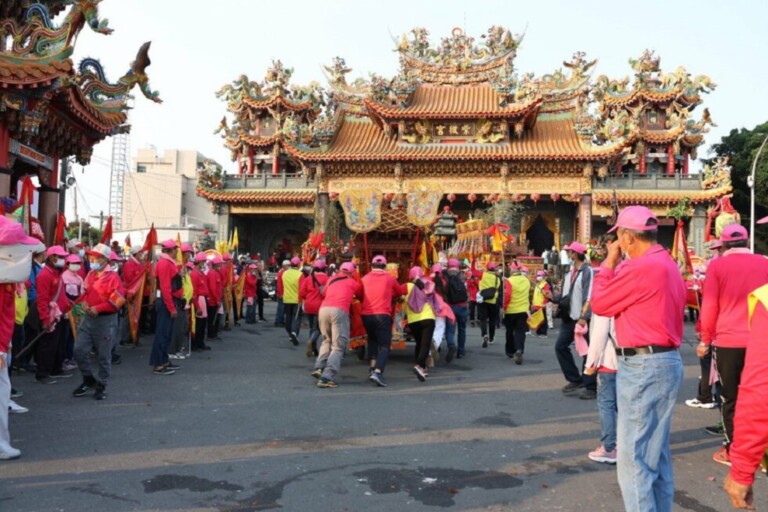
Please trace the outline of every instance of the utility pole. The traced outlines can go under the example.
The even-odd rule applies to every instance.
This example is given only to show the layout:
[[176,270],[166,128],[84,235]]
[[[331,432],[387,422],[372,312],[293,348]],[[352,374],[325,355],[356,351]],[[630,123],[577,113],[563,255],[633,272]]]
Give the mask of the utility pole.
[[61,159],[60,163],[59,192],[59,211],[63,213],[65,210],[66,200],[67,180],[69,173],[69,161],[66,157]]
[[104,214],[103,210],[101,211],[99,216],[100,220],[99,230],[102,231],[103,231],[104,218]]

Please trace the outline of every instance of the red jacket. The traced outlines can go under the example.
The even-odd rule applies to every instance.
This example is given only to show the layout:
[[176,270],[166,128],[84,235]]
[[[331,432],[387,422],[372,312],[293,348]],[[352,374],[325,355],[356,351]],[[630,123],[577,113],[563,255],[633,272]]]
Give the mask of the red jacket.
[[84,293],[81,300],[100,314],[112,314],[117,312],[122,308],[125,303],[125,289],[119,275],[108,268],[103,271],[93,271],[89,272],[84,283]]
[[282,268],[278,271],[276,279],[276,295],[279,299],[283,297],[283,289],[282,276],[286,269]]
[[223,295],[223,285],[221,272],[213,269],[209,269],[206,276],[208,287],[208,301],[211,306],[218,306],[221,302]]
[[183,288],[180,287],[177,291],[172,291],[172,279],[180,273],[175,260],[164,254],[158,259],[156,266],[156,274],[158,281],[158,287],[161,293],[161,297],[166,307],[170,313],[174,313],[176,309],[173,298],[183,298]]
[[200,271],[196,269],[190,272],[190,276],[192,281],[193,287],[193,299],[196,305],[197,303],[198,299],[201,295],[207,299],[209,295],[208,282],[205,274]]
[[468,297],[469,302],[476,302],[477,293],[479,292],[479,281],[480,277],[476,271],[471,271],[466,274],[466,282]]
[[46,263],[37,276],[36,285],[37,294],[36,305],[38,310],[40,321],[46,325],[49,317],[49,305],[54,299],[58,292],[57,304],[62,313],[67,313],[71,307],[71,302],[67,297],[64,290],[60,272],[48,263]]
[[348,276],[343,273],[339,273],[329,280],[324,289],[324,298],[321,307],[331,307],[343,309],[348,311],[354,298],[363,299],[362,286],[353,276]]
[[659,245],[654,245],[642,256],[624,261],[613,270],[604,266],[594,279],[591,295],[591,308],[594,313],[608,317],[615,317],[617,339],[621,347],[627,348],[652,345],[667,347],[680,347],[683,334],[683,314],[686,301],[686,291],[684,281],[676,264],[665,249]]
[[380,269],[374,269],[363,277],[362,280],[364,295],[362,302],[361,315],[380,315],[384,314],[388,315],[392,315],[392,303],[393,299],[407,294],[407,285],[401,285],[395,278],[385,271]]
[[130,257],[125,263],[123,267],[123,282],[126,287],[129,287],[136,282],[139,277],[142,276],[145,270],[143,265],[133,257]]
[[[8,352],[9,347],[13,333],[15,322],[15,284],[0,284],[0,352]],[[1,371],[7,371],[4,367]],[[20,349],[23,347],[16,347]]]
[[726,252],[723,256],[711,262],[708,267],[702,302],[701,321],[701,341],[715,346],[733,348],[745,348],[749,339],[748,316],[748,307],[744,297],[768,282],[768,258],[746,252],[732,250]]
[[326,285],[329,279],[326,273],[318,272],[304,278],[300,281],[299,296],[299,301],[304,303],[304,313],[314,315],[318,314],[323,300],[319,287]]
[[256,297],[257,289],[257,283],[258,279],[257,276],[252,274],[246,270],[244,270],[245,274],[244,278],[245,280],[243,291],[243,295],[247,298]]
[[[768,312],[764,303],[758,302],[752,315],[744,369],[742,371],[736,406],[734,425],[734,440],[729,451],[731,463],[730,475],[733,480],[744,485],[753,485],[756,470],[768,446],[768,401],[765,394],[768,389],[768,341],[765,336],[768,331]],[[733,256],[729,256],[715,261],[729,260]]]

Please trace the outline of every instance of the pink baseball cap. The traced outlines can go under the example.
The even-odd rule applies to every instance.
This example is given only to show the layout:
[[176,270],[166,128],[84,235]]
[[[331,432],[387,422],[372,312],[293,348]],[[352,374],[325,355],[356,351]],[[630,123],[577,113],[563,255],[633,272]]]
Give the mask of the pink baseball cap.
[[214,265],[218,264],[222,264],[223,262],[222,258],[218,256],[214,256],[211,261],[212,264]]
[[[350,262],[345,262],[341,264],[340,270],[345,272],[354,273],[355,269],[355,267],[354,263]],[[299,258],[294,258],[297,259]]]
[[319,259],[315,261],[312,266],[316,269],[324,269],[326,268],[326,264],[324,260],[320,259]]
[[122,261],[122,259],[116,252],[112,251],[110,254],[109,259],[111,261]]
[[194,264],[191,262],[187,262],[185,266],[190,269],[194,269]]
[[182,243],[181,246],[181,252],[194,252],[193,248],[192,247],[189,243]]
[[254,263],[250,263],[247,268],[250,269],[257,269],[258,267],[259,266]]
[[232,260],[232,257],[230,253],[224,253],[223,257],[222,255],[223,261],[228,261]]
[[378,256],[374,256],[372,260],[372,264],[377,264],[386,265],[387,263],[385,256],[381,255],[376,255]]
[[748,240],[749,237],[747,229],[739,224],[734,223],[724,227],[720,239],[721,242],[730,242],[735,241]]
[[486,267],[488,271],[492,271],[496,269],[497,265],[493,262],[489,262]]
[[764,224],[768,223],[768,216],[766,216],[756,221],[757,224]]
[[[567,251],[572,251],[582,255],[586,253],[586,247],[582,244],[580,242],[574,241],[570,244],[565,246],[564,249]],[[631,228],[625,228],[628,229],[633,229]]]
[[60,245],[50,246],[46,251],[46,258],[53,256],[56,256],[65,258],[69,255]]
[[438,273],[442,271],[443,269],[442,265],[439,263],[434,263],[431,268],[431,272],[436,273]]
[[65,262],[68,263],[81,263],[81,259],[79,255],[75,254],[71,254],[65,258]]
[[169,249],[178,248],[178,245],[175,240],[171,239],[169,239],[162,242],[161,247],[164,249]]
[[514,271],[519,271],[523,268],[521,264],[513,261],[509,265],[510,269]]
[[620,228],[635,231],[650,231],[658,228],[658,220],[651,210],[643,206],[635,205],[624,208],[620,213],[615,224],[608,232],[613,232]]
[[421,267],[419,266],[415,266],[410,269],[409,274],[409,279],[412,280],[417,278],[421,278],[423,275],[423,271]]
[[447,268],[450,269],[456,269],[460,267],[460,263],[458,259],[454,258],[452,258],[448,260],[447,264]]
[[21,224],[13,221],[3,216],[0,216],[0,245],[13,245],[17,244],[30,245],[40,245],[41,243],[39,239],[27,236]]
[[547,275],[546,271],[540,270],[536,272],[536,276],[539,277],[543,277]]
[[292,266],[297,266],[301,264],[301,259],[298,257],[293,257],[292,259],[291,257],[290,264]]
[[205,253],[201,252],[199,253],[197,253],[194,258],[194,262],[198,263],[199,262],[205,262],[207,259],[207,257]]

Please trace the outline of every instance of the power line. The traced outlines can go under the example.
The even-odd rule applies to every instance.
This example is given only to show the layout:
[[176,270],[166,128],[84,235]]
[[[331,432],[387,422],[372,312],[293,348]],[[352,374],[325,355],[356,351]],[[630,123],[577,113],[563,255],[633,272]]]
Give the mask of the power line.
[[128,175],[136,193],[139,203],[142,212],[145,219],[146,225],[149,226],[150,224],[146,211],[143,205],[142,199],[135,182],[133,174],[129,173]]

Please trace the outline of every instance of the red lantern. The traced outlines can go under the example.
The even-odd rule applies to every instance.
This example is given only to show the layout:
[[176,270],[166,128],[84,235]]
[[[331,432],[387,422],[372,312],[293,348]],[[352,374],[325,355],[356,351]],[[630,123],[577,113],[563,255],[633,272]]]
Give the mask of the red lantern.
[[467,195],[469,201],[473,204],[477,200],[477,196],[475,193],[471,193]]
[[553,201],[554,202],[558,201],[561,197],[562,196],[558,193],[553,193],[552,195],[551,193],[551,198]]
[[329,195],[329,199],[332,201],[336,201],[338,199],[339,195],[337,192],[331,192]]
[[456,195],[453,193],[451,193],[447,195],[447,200],[451,203],[453,203],[456,199]]
[[579,193],[572,193],[571,196],[570,195],[572,201],[579,201],[581,196]]
[[536,204],[537,204],[537,201],[541,199],[541,194],[537,193],[534,193],[530,195],[532,201]]

